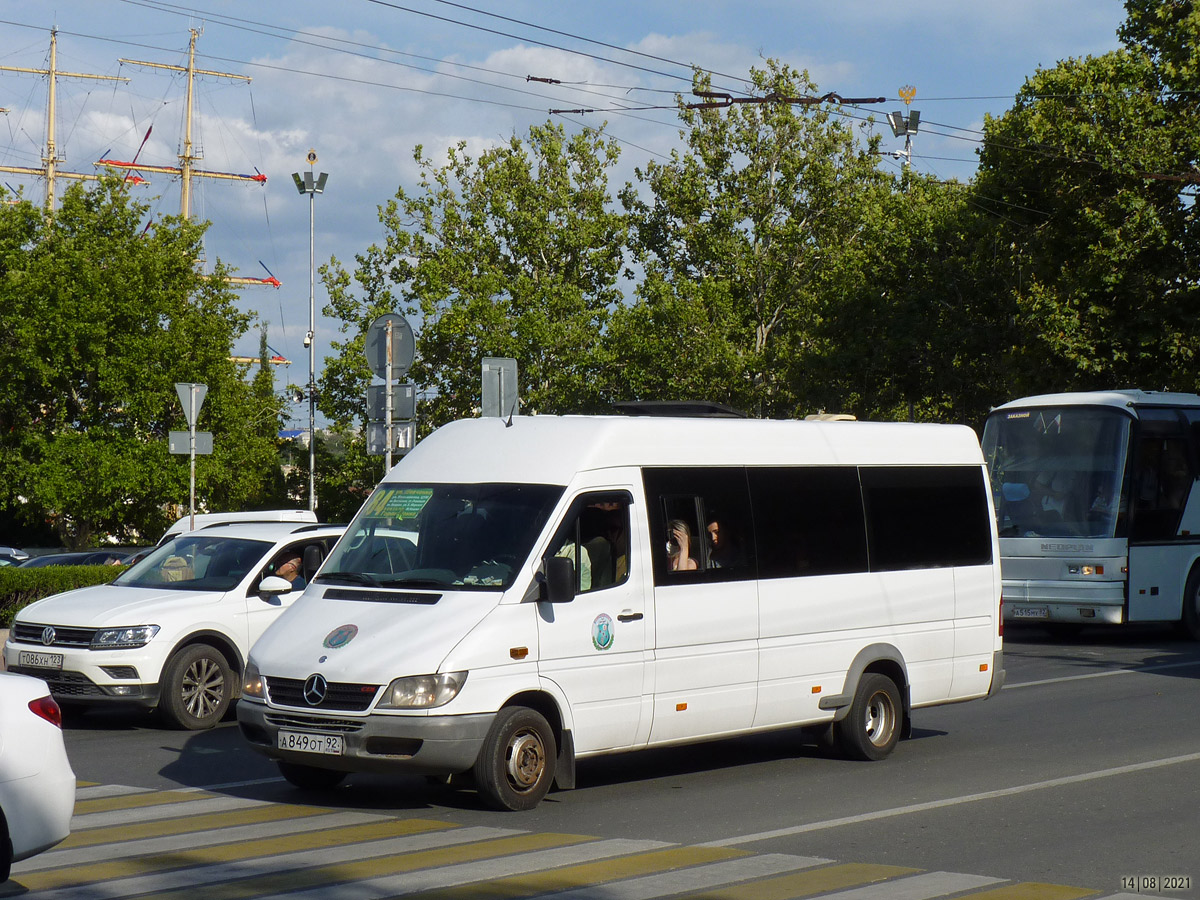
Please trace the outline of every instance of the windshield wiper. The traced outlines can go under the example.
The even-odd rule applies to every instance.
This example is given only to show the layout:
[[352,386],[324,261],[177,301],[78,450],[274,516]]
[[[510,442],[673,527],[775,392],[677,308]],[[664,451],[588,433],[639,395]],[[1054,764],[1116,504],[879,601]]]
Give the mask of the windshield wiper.
[[364,573],[354,572],[329,572],[322,573],[313,579],[317,582],[335,582],[357,584],[366,584],[375,587],[382,587],[383,585],[373,577]]

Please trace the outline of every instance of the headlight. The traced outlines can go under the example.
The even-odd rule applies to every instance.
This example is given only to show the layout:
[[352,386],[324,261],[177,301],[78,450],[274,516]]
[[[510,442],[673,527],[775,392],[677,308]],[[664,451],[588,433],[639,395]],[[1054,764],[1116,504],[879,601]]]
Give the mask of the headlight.
[[248,662],[242,679],[242,687],[241,692],[243,697],[247,697],[259,699],[263,699],[265,694],[264,686],[264,682],[256,665],[252,662]]
[[150,641],[160,630],[158,625],[143,625],[137,626],[97,630],[90,643],[90,650],[126,649],[142,647]]
[[458,672],[433,675],[414,676],[395,679],[386,688],[376,708],[393,709],[427,709],[439,707],[449,703],[459,692],[467,679],[467,672]]

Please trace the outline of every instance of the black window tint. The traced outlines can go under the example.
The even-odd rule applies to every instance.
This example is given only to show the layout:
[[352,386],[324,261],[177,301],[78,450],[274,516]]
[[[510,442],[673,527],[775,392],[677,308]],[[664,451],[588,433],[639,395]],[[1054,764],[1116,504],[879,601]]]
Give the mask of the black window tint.
[[750,468],[748,474],[753,508],[760,578],[768,578],[862,572],[867,570],[866,531],[857,468],[852,466],[819,467]]
[[643,477],[649,509],[650,530],[655,584],[668,584],[684,582],[750,579],[755,577],[754,542],[745,471],[742,467],[711,467],[707,468],[643,469]]
[[982,469],[971,466],[930,466],[926,467],[864,467],[860,469],[867,514],[870,567],[872,571],[963,565],[978,565],[991,563],[991,536]]

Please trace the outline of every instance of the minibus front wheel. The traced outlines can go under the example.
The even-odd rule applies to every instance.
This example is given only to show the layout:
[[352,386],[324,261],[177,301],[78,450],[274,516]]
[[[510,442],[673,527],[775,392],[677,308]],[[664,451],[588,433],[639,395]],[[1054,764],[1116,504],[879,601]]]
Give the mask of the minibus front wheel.
[[543,799],[554,780],[557,751],[553,730],[545,718],[537,712],[526,707],[514,706],[501,709],[488,732],[474,767],[477,786],[489,804],[500,810],[518,811],[532,809]]
[[858,683],[849,713],[835,725],[836,737],[843,752],[851,758],[863,760],[880,760],[889,755],[899,740],[902,722],[902,702],[899,690],[892,679],[882,674],[870,672],[863,675]]

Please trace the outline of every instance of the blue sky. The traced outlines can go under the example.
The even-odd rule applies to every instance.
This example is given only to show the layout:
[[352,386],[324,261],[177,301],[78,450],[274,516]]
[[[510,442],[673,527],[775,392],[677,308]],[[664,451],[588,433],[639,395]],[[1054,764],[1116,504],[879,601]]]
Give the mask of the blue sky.
[[[885,150],[902,149],[881,117],[901,107],[899,87],[914,85],[923,128],[914,141],[914,167],[940,177],[970,178],[984,114],[1002,115],[1026,76],[1059,60],[1114,50],[1125,9],[1118,0],[1007,0],[1003,4],[940,0],[812,2],[808,0],[574,3],[413,0],[262,0],[253,4],[228,0],[0,0],[0,66],[46,68],[51,27],[58,28],[58,69],[129,78],[129,83],[62,78],[58,86],[57,144],[68,171],[90,172],[99,158],[131,159],[152,126],[139,162],[175,166],[183,142],[184,80],[168,71],[117,62],[120,58],[185,65],[190,28],[198,28],[197,68],[249,76],[251,83],[213,77],[197,78],[193,137],[207,170],[267,174],[266,186],[197,179],[193,214],[212,221],[206,252],[250,276],[276,275],[284,286],[243,288],[240,305],[268,323],[270,345],[293,361],[277,381],[306,382],[309,287],[308,201],[296,192],[290,173],[303,170],[311,147],[330,180],[314,206],[317,263],[334,256],[350,267],[355,254],[382,237],[376,208],[415,180],[414,145],[435,156],[462,139],[476,152],[546,120],[550,109],[589,107],[607,111],[555,117],[569,130],[603,125],[624,144],[613,191],[638,167],[680,145],[672,109],[622,112],[620,106],[671,105],[671,91],[689,90],[689,64],[715,72],[714,83],[737,91],[749,68],[770,57],[809,71],[821,92],[890,98],[876,109]],[[39,166],[45,139],[46,77],[0,71],[0,166]],[[163,213],[179,212],[179,180],[155,174],[137,195]],[[319,316],[326,295],[316,285],[318,369],[337,325]],[[35,178],[0,173],[0,181],[36,197],[44,190]],[[257,354],[256,331],[245,338],[238,352]],[[526,80],[529,75],[575,83],[555,87]]]

